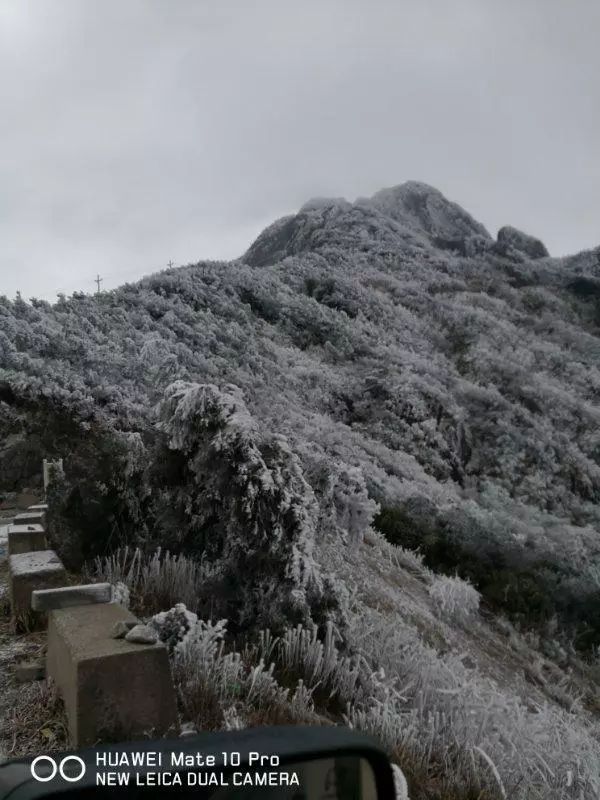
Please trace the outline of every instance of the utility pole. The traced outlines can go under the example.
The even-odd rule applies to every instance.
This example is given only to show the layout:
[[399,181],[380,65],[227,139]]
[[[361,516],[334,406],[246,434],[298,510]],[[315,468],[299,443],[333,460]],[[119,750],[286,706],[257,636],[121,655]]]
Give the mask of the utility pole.
[[168,262],[168,267],[171,268],[175,265],[174,264],[171,259]]
[[99,276],[99,274],[97,274],[97,276],[94,282],[96,282],[97,286],[97,291],[96,293],[99,297],[100,293],[100,286],[104,279]]

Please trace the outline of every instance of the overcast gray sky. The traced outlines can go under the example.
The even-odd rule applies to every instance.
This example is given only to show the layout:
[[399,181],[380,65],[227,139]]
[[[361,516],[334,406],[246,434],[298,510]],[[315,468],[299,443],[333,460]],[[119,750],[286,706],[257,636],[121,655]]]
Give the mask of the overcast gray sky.
[[542,238],[554,255],[600,245],[600,2],[593,0],[181,0],[0,0],[0,293],[53,298],[57,291],[93,290],[96,272],[105,277],[105,289],[163,267],[170,258],[176,263],[239,256],[265,225],[316,195],[344,196],[351,200],[412,178],[428,182],[462,205],[493,232],[510,223]]

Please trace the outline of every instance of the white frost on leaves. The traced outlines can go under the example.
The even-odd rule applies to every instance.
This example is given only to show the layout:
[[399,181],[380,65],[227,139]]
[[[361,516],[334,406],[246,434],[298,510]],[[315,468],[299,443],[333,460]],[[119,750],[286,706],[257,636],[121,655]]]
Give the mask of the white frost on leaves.
[[204,496],[209,503],[218,503],[224,532],[222,555],[223,563],[244,574],[255,556],[268,569],[264,556],[269,555],[273,569],[279,569],[279,574],[244,575],[244,580],[254,582],[249,590],[266,605],[275,601],[272,591],[277,591],[277,582],[284,578],[289,582],[286,592],[288,601],[299,608],[307,608],[306,590],[318,592],[320,588],[319,570],[313,556],[318,508],[312,489],[304,476],[300,460],[282,435],[262,436],[258,425],[249,412],[239,389],[230,385],[220,389],[213,384],[202,385],[177,382],[167,388],[165,398],[159,409],[159,427],[168,435],[171,448],[187,455],[189,468],[197,483],[196,505]]
[[152,627],[157,631],[160,641],[166,644],[169,650],[173,650],[197,624],[198,618],[196,614],[188,610],[184,603],[178,603],[171,609],[154,615],[148,623]]
[[335,471],[333,481],[333,501],[339,527],[347,532],[349,543],[355,547],[362,543],[364,537],[379,509],[378,504],[369,496],[363,474],[360,468],[345,466]]
[[199,661],[213,659],[227,632],[227,620],[223,619],[216,622],[201,620],[197,620],[189,629],[174,649],[176,658],[184,661],[195,660]]
[[478,613],[480,601],[480,594],[470,583],[456,576],[437,575],[433,578],[428,588],[429,594],[438,613],[446,619],[462,623],[470,621]]

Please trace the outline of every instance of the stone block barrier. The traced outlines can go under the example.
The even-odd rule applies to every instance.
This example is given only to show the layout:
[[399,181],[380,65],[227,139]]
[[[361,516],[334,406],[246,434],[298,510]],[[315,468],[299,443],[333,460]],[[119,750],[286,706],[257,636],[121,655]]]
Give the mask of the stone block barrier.
[[8,526],[7,532],[8,544],[8,554],[11,555],[47,550],[46,534],[43,527],[37,524],[29,525],[17,525],[13,524]]
[[66,582],[66,570],[54,550],[44,550],[13,555],[9,555],[9,590],[13,620],[18,626],[31,627],[41,627],[45,622],[45,615],[32,611],[31,606],[33,591],[63,586]]
[[[39,630],[48,625],[46,662],[23,662],[15,666],[15,678],[22,682],[47,678],[54,682],[64,703],[68,724],[70,746],[77,748],[103,741],[125,741],[147,736],[179,733],[176,696],[166,646],[158,641],[154,629],[141,625],[135,616],[122,605],[112,602],[113,587],[108,583],[67,586],[67,573],[58,555],[47,546],[47,504],[29,495],[29,504],[0,530],[0,551],[8,543],[9,587],[13,623],[17,629]],[[44,486],[48,484],[53,470],[62,471],[62,461],[52,463],[44,461]]]
[[150,734],[158,736],[178,729],[176,700],[166,647],[162,643],[141,644],[114,637],[113,633],[116,623],[134,624],[137,620],[127,609],[116,603],[98,603],[49,611],[47,662],[46,674],[56,683],[65,704],[71,747],[81,747],[103,741],[125,741]]
[[32,594],[32,610],[37,611],[49,611],[63,608],[111,602],[111,584],[107,583],[93,584],[36,590]]
[[31,505],[25,510],[30,511],[40,511],[47,512],[49,507],[47,503],[40,503],[32,505]]
[[39,525],[46,530],[46,512],[43,510],[29,510],[16,515],[13,520],[13,525]]

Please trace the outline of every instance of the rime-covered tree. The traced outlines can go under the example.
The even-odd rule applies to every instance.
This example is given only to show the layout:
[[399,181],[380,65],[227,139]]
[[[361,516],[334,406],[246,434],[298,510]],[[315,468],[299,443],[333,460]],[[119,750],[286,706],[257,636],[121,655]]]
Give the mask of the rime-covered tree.
[[168,447],[177,458],[178,485],[171,488],[176,502],[192,533],[187,544],[221,565],[228,607],[234,609],[237,620],[242,625],[262,621],[266,624],[277,624],[282,617],[303,618],[308,615],[312,604],[318,602],[321,588],[319,572],[313,556],[317,510],[314,495],[303,475],[299,460],[282,436],[262,436],[237,387],[229,385],[221,390],[214,385],[177,382],[168,387],[159,409],[159,428],[167,437]]

